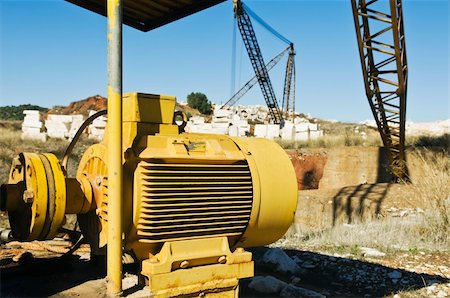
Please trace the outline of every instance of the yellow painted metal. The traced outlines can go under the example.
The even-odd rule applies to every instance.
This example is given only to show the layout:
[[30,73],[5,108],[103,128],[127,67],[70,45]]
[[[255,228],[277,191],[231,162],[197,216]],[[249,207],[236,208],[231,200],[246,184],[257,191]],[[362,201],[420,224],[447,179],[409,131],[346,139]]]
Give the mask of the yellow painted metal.
[[[49,233],[47,236],[48,239],[51,239],[55,237],[64,219],[66,211],[66,188],[65,177],[61,166],[58,160],[55,155],[49,153],[43,154],[48,160],[51,166],[52,173],[54,178],[55,190],[55,197],[54,199],[55,209],[53,217],[51,220],[51,225]],[[69,196],[72,192],[68,192]]]
[[42,231],[46,219],[47,205],[47,180],[44,167],[38,155],[34,153],[26,153],[25,158],[26,176],[27,192],[33,192],[33,202],[31,210],[32,212],[30,228],[30,234],[29,239],[31,240],[38,239]]
[[122,196],[123,192],[122,157],[122,115],[121,94],[108,87],[108,160],[107,164],[108,168],[108,243],[107,248],[108,268],[108,290],[109,294],[116,294],[122,292]]
[[87,177],[82,177],[78,179],[72,178],[66,178],[65,182],[67,186],[67,199],[66,214],[84,214],[90,211],[95,209],[96,205],[94,199],[94,195],[91,183]]
[[[168,273],[172,271],[180,268],[184,269],[188,267],[193,267],[219,263],[231,265],[232,264],[243,263],[252,261],[252,254],[241,249],[238,250],[233,253],[230,251],[227,237],[210,237],[206,238],[194,239],[181,241],[165,242],[158,254],[150,257],[150,259],[143,262],[142,271],[145,275],[152,276],[156,274]],[[188,264],[183,267],[183,263]]]
[[297,205],[297,199],[298,195],[296,175],[290,159],[281,147],[272,141],[256,138],[232,138],[245,154],[252,173],[254,192],[252,214],[249,224],[243,236],[239,241],[237,245],[244,247],[248,247],[264,245],[271,243],[281,238],[292,223]]
[[56,235],[64,219],[65,212],[66,194],[64,175],[61,166],[56,157],[52,154],[21,153],[13,162],[10,173],[9,183],[2,186],[6,192],[6,211],[8,211],[13,233],[20,240],[42,240],[52,238]]
[[130,121],[134,122],[138,122],[160,124],[173,124],[173,115],[175,108],[176,100],[174,96],[160,95],[137,93],[126,93],[123,97],[123,121],[126,122]]
[[88,148],[80,160],[77,172],[77,179],[81,184],[85,179],[89,181],[90,189],[87,184],[84,188],[92,192],[93,194],[85,193],[85,197],[92,195],[93,199],[92,207],[96,207],[96,213],[98,218],[99,232],[97,236],[99,245],[101,247],[105,246],[107,242],[108,232],[108,175],[107,160],[108,152],[105,139],[101,144],[95,144]]
[[193,297],[206,297],[237,298],[238,291],[239,279],[244,278],[252,277],[254,273],[253,268],[253,262],[227,265],[219,264],[182,269],[168,273],[154,275],[149,279],[148,284],[152,297]]
[[107,105],[108,111],[107,134],[108,153],[107,157],[108,179],[108,217],[107,274],[107,291],[109,295],[119,295],[122,291],[122,215],[123,175],[122,160],[123,162],[122,140],[122,41],[122,19],[123,5],[122,0],[107,0],[107,6],[108,28],[107,38],[108,42],[108,101]]
[[144,260],[142,264],[142,274],[147,277],[150,291],[154,297],[172,297],[182,295],[191,295],[196,294],[201,296],[210,294],[212,291],[219,297],[235,297],[238,286],[238,279],[252,277],[254,272],[251,252],[247,252],[240,248],[231,253],[227,237],[219,237],[217,238],[210,238],[181,241],[166,242],[158,254],[151,256],[148,260]]

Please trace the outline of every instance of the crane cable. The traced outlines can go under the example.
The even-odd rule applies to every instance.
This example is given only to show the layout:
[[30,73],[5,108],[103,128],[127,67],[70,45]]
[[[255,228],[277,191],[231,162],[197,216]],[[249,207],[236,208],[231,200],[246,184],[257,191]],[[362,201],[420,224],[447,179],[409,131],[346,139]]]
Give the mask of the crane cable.
[[233,19],[233,26],[232,43],[232,47],[231,66],[230,87],[230,97],[235,93],[236,73],[236,37],[237,25],[235,21]]
[[247,13],[250,16],[267,30],[280,40],[285,43],[289,45],[290,44],[292,44],[292,42],[277,31],[266,22],[253,11],[245,4],[243,2],[242,5],[244,9]]

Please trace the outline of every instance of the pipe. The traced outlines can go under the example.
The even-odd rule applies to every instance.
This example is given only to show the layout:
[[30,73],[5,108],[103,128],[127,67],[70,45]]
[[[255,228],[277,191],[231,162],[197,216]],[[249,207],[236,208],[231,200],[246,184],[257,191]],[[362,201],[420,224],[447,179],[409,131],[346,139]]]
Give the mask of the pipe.
[[117,296],[121,294],[122,290],[122,195],[123,191],[122,154],[122,8],[122,0],[107,0],[107,7],[108,27],[107,31],[108,49],[108,101],[107,106],[108,112],[107,133],[108,155],[108,225],[107,260],[107,291],[109,296]]

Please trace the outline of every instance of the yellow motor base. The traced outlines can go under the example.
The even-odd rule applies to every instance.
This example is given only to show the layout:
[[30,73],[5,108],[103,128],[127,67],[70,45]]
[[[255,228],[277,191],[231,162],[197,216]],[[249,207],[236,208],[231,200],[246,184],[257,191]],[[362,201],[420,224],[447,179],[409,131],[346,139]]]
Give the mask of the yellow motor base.
[[197,296],[220,297],[237,297],[239,279],[252,277],[254,273],[254,266],[251,253],[241,248],[237,248],[233,253],[229,250],[227,237],[218,237],[220,238],[200,239],[184,241],[166,242],[159,253],[142,262],[142,275],[146,277],[147,284],[151,293],[152,297],[172,297],[186,295]]

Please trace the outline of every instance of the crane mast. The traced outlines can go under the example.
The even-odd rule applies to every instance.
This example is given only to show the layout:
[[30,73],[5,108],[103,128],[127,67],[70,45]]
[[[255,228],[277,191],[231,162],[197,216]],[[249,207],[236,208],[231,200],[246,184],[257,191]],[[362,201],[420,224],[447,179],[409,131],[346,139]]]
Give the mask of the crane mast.
[[369,1],[361,0],[351,0],[362,69],[367,97],[389,159],[391,172],[396,180],[406,179],[407,170],[405,156],[405,122],[408,69],[406,55],[405,38],[403,22],[402,0],[388,0],[389,6],[385,1],[373,0]]
[[268,73],[254,30],[250,17],[247,13],[242,2],[239,0],[234,0],[234,12],[238,27],[248,54],[256,76],[269,111],[269,114],[275,124],[281,124],[283,121],[283,116],[278,104]]
[[293,44],[291,43],[288,49],[290,49],[286,67],[285,80],[282,105],[284,115],[286,119],[290,119],[294,120],[295,114],[295,57],[295,53]]

